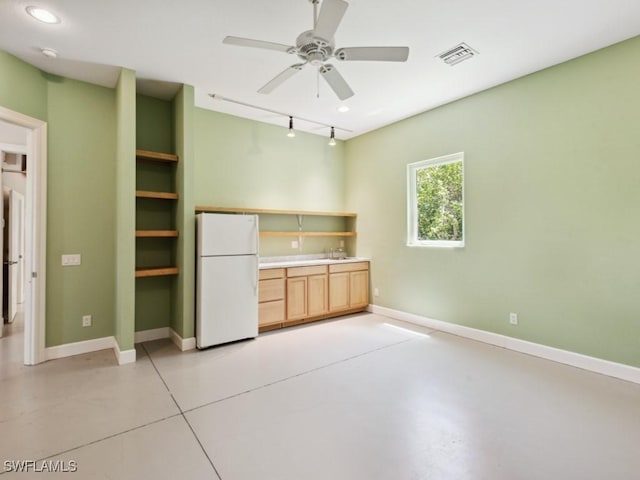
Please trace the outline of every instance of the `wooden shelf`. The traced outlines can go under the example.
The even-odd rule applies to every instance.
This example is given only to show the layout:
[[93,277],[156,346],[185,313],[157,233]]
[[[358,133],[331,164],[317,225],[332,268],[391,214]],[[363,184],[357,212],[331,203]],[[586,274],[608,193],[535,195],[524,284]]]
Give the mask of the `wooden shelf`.
[[354,231],[342,232],[315,232],[305,231],[301,232],[295,231],[261,231],[258,235],[266,237],[274,236],[311,237],[328,237],[332,236],[339,237],[354,237],[358,234]]
[[138,190],[136,193],[136,197],[139,198],[162,199],[173,200],[177,200],[179,197],[178,193],[166,192],[147,191]]
[[139,160],[155,161],[160,162],[168,162],[173,163],[178,162],[178,156],[173,154],[162,153],[150,151],[142,150],[136,150],[136,159]]
[[138,278],[148,277],[161,276],[178,275],[179,271],[178,267],[159,267],[155,268],[137,268],[135,272],[135,277]]
[[211,206],[196,206],[195,210],[197,214],[201,212],[220,213],[234,213],[257,214],[291,215],[316,216],[326,216],[349,217],[357,218],[357,214],[352,212],[330,212],[310,211],[288,210],[255,209],[251,208],[220,207]]
[[178,237],[178,230],[136,230],[136,238],[155,238]]

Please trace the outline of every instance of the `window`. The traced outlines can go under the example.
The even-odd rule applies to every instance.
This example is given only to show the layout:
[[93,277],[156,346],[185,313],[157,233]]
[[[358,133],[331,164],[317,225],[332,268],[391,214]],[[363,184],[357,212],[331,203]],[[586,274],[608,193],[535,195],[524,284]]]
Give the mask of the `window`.
[[407,245],[412,246],[464,247],[464,223],[463,218],[464,206],[463,183],[463,165],[464,155],[463,152],[414,163],[407,165],[408,190],[408,234]]

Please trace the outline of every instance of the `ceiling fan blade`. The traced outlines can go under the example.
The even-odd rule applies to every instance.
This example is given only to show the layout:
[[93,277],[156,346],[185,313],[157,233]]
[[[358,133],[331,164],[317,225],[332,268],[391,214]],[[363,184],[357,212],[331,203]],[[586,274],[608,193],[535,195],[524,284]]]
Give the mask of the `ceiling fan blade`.
[[354,95],[354,93],[350,87],[335,67],[330,64],[320,66],[319,71],[340,100],[344,100]]
[[223,39],[224,44],[264,49],[279,51],[286,53],[292,53],[295,51],[295,47],[287,45],[276,43],[250,39],[241,37],[228,36]]
[[336,50],[335,56],[338,60],[347,61],[389,61],[404,62],[407,60],[409,53],[409,47],[352,47],[350,48],[341,48]]
[[314,36],[319,37],[329,42],[331,42],[348,6],[347,2],[343,0],[323,0],[316,24],[314,30]]
[[302,69],[305,64],[296,64],[289,67],[279,74],[266,84],[257,91],[260,93],[265,94],[269,94],[275,89]]

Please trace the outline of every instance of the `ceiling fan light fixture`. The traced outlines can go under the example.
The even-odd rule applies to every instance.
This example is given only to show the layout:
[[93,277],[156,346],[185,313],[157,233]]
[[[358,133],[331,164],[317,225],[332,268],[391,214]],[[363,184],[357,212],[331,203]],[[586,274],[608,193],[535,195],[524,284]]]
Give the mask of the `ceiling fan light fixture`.
[[42,47],[41,52],[45,57],[49,58],[53,58],[53,59],[57,58],[58,54],[58,53],[55,49],[49,48],[43,48]]
[[290,138],[294,138],[295,136],[295,132],[293,128],[293,117],[291,116],[289,116],[289,129],[287,135]]
[[330,139],[328,145],[330,146],[334,146],[336,145],[335,136],[335,131],[334,127],[331,127]]
[[309,0],[313,7],[313,28],[302,32],[296,39],[295,46],[241,37],[229,36],[224,38],[223,43],[232,45],[278,51],[297,55],[303,62],[292,65],[279,74],[257,91],[263,94],[269,94],[302,69],[306,64],[316,68],[339,99],[344,100],[354,95],[353,91],[345,80],[334,66],[327,62],[334,58],[339,61],[379,61],[402,62],[408,61],[409,47],[363,47],[335,48],[335,34],[349,5],[346,0],[321,0]]
[[56,24],[61,22],[60,18],[49,10],[40,7],[34,6],[26,6],[26,12],[32,17],[41,22],[49,24]]

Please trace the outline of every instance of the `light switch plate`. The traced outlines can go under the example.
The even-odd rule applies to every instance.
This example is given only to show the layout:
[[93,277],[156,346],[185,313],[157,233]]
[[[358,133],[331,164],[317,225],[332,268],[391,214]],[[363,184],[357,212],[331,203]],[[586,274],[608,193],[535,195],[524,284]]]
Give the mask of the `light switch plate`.
[[76,266],[81,264],[81,254],[63,254],[62,257],[62,266]]

